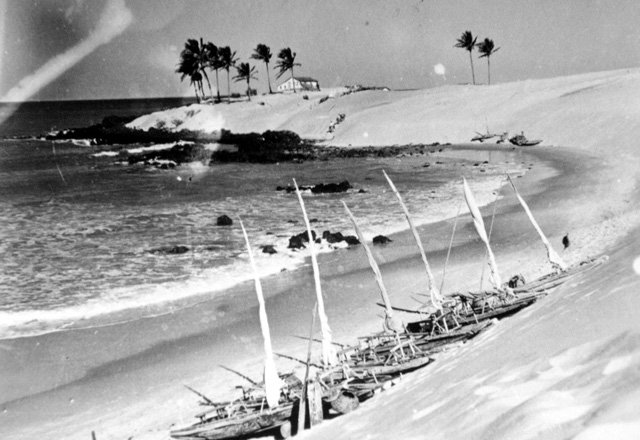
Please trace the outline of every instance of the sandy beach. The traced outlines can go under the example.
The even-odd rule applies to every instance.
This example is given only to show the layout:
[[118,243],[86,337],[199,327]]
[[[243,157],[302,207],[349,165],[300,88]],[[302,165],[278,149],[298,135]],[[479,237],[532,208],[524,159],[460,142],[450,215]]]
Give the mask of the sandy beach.
[[[498,324],[468,344],[437,359],[433,365],[405,377],[400,385],[365,403],[358,411],[328,422],[304,434],[303,438],[561,439],[598,440],[605,433],[617,439],[632,439],[640,430],[640,414],[637,403],[640,392],[640,325],[635,312],[640,309],[640,256],[638,179],[640,175],[640,68],[485,86],[458,85],[411,91],[366,91],[342,95],[345,90],[309,93],[308,100],[293,95],[260,96],[250,103],[190,106],[202,120],[189,128],[210,131],[224,127],[234,132],[289,130],[326,144],[344,147],[452,143],[429,157],[474,157],[502,163],[505,157],[528,168],[522,177],[514,180],[549,239],[569,265],[608,253],[608,263],[567,283],[525,311]],[[160,316],[118,324],[0,341],[0,371],[10,373],[0,380],[10,396],[0,404],[0,423],[3,439],[88,439],[94,430],[98,439],[168,439],[170,426],[188,421],[198,409],[197,397],[183,387],[184,383],[220,400],[235,395],[242,379],[218,366],[225,365],[257,379],[260,375],[262,346],[256,304],[248,304],[230,294]],[[328,315],[337,341],[347,342],[381,327],[377,290],[363,252],[357,248],[320,256]],[[311,267],[264,279],[275,351],[303,358],[306,342],[292,336],[307,335],[314,300]],[[508,185],[502,184],[491,240],[504,279],[520,272],[528,280],[551,271],[543,247]],[[415,308],[413,296],[422,292],[426,277],[408,231],[393,234],[393,244],[375,251],[394,305]],[[466,214],[460,218],[443,291],[478,290],[485,253]],[[452,208],[444,220],[419,228],[439,285],[456,212]],[[495,133],[506,131],[544,140],[540,146],[520,149],[508,144],[469,144],[471,137],[488,129]],[[176,120],[176,109],[132,122],[141,127],[155,125],[159,119]],[[279,369],[302,371],[294,362],[278,358]],[[347,115],[332,134],[326,130],[339,114]],[[487,223],[493,214],[493,204],[481,209]],[[561,239],[569,232],[571,246],[562,251]],[[252,289],[250,283],[235,287],[239,293]]]

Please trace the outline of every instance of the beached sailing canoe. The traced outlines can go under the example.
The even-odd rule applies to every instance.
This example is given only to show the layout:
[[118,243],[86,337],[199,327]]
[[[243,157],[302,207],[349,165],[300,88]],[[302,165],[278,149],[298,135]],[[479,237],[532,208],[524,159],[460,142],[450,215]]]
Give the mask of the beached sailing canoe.
[[276,370],[273,354],[269,327],[261,285],[248,237],[242,221],[240,221],[254,275],[255,288],[259,305],[259,315],[265,351],[264,380],[262,384],[243,390],[243,396],[231,402],[217,403],[199,394],[204,400],[201,404],[210,408],[196,416],[197,422],[173,428],[170,432],[171,437],[180,439],[185,438],[197,438],[211,440],[230,439],[284,426],[283,434],[290,430],[290,420],[294,406],[298,403],[302,388],[302,382],[293,375],[279,375]]
[[[406,327],[408,333],[426,335],[423,340],[428,341],[440,336],[447,336],[453,330],[457,332],[474,325],[480,324],[489,320],[498,319],[513,315],[522,309],[531,305],[554,288],[565,282],[571,277],[597,266],[607,260],[606,256],[585,261],[571,267],[568,267],[553,248],[535,220],[528,206],[517,190],[512,180],[507,176],[520,203],[523,207],[530,221],[538,233],[547,251],[547,257],[555,271],[526,284],[522,277],[517,276],[503,285],[487,235],[482,217],[467,182],[463,179],[464,194],[478,234],[486,246],[491,280],[494,285],[493,289],[480,292],[457,293],[448,295],[449,301],[433,305],[439,310],[428,315],[423,319],[409,323]],[[403,205],[399,194],[387,176],[392,188]],[[412,313],[424,313],[419,311],[401,310]],[[413,232],[418,241],[417,232]],[[426,262],[426,255],[422,257]]]
[[[313,236],[302,196],[294,179],[294,184],[306,225],[309,241],[322,334],[321,341],[323,345],[322,366],[316,373],[315,381],[323,391],[323,401],[339,413],[349,412],[357,407],[359,402],[372,396],[377,392],[393,384],[400,375],[426,365],[432,361],[428,354],[418,350],[409,355],[410,350],[406,347],[399,346],[397,352],[392,349],[384,356],[370,356],[370,347],[349,347],[336,352],[331,340],[331,332],[324,309],[324,303],[321,291],[319,268],[316,257],[315,245],[312,240]],[[352,216],[351,217],[362,242],[363,238]]]

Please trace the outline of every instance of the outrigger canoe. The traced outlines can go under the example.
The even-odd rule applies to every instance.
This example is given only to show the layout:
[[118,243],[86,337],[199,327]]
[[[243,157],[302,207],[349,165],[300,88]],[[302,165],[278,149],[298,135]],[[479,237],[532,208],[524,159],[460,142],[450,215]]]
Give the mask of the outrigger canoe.
[[170,430],[170,437],[177,439],[193,438],[197,439],[218,440],[235,438],[276,429],[289,422],[294,408],[298,403],[302,382],[293,374],[279,375],[285,385],[282,389],[278,405],[272,408],[267,403],[263,387],[244,388],[242,397],[232,401],[224,402],[214,402],[202,396],[205,400],[199,403],[205,407],[204,411],[196,415],[196,421],[182,426],[177,426]]

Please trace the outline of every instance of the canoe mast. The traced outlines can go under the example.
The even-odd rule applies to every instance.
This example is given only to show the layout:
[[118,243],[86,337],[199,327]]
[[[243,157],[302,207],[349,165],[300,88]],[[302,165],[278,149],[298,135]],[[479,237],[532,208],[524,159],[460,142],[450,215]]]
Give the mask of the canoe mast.
[[317,295],[318,314],[320,322],[322,337],[322,345],[323,349],[322,358],[325,367],[336,365],[338,364],[335,348],[332,344],[332,333],[328,322],[328,318],[326,314],[324,304],[321,287],[321,283],[314,240],[312,234],[309,220],[306,211],[304,202],[300,191],[296,181],[293,179],[294,184],[299,201],[303,214],[308,236],[315,283],[316,297]]
[[261,328],[264,341],[265,358],[264,375],[265,391],[267,403],[270,408],[276,408],[279,402],[280,392],[283,384],[277,373],[274,360],[269,327],[264,298],[261,284],[246,230],[241,219],[240,224],[245,240],[251,266],[253,270],[255,283],[255,288],[259,304],[259,315]]
[[480,212],[474,197],[465,178],[463,178],[463,188],[465,199],[471,213],[476,230],[483,242],[485,243],[489,259],[490,273],[490,279],[497,289],[501,289],[502,283],[493,252],[492,252],[486,232],[484,223]]
[[354,217],[345,202],[343,202],[344,207],[354,226],[357,235],[364,249],[371,267],[374,273],[385,307],[385,311],[386,315],[384,324],[386,329],[397,334],[404,332],[404,324],[399,320],[395,318],[389,297],[383,282],[381,273],[370,249],[365,240],[364,236],[360,230]]
[[508,179],[520,203],[524,209],[531,223],[538,233],[542,241],[546,248],[548,258],[553,268],[557,271],[564,271],[568,268],[566,264],[553,248],[543,232],[534,218],[528,206],[517,190],[510,176],[507,174]]
[[429,291],[432,303],[437,309],[442,310],[442,303],[443,299],[435,284],[435,280],[429,264],[421,241],[416,228],[412,220],[408,210],[400,194],[392,181],[383,169],[383,173],[397,198],[404,212],[406,218],[409,225],[417,246],[419,249],[427,275],[429,284]]

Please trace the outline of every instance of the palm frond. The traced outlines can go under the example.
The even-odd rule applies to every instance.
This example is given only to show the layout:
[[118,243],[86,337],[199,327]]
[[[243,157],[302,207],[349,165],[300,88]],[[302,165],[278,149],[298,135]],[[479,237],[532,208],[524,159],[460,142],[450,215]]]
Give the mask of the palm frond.
[[281,49],[278,55],[278,62],[275,66],[279,71],[276,78],[280,78],[284,73],[296,66],[301,66],[301,64],[295,62],[296,53],[291,51],[289,47]]
[[254,66],[252,66],[248,63],[240,63],[240,65],[236,67],[237,74],[233,78],[235,82],[246,81],[250,79],[257,79],[257,73]]
[[495,48],[494,42],[490,39],[489,38],[485,38],[485,40],[477,44],[478,50],[481,54],[479,58],[488,57],[496,52],[501,48]]
[[251,56],[252,59],[256,59],[268,63],[272,57],[272,54],[269,47],[264,44],[258,44],[256,48],[255,47],[254,52]]
[[461,37],[457,39],[457,44],[456,42],[455,47],[462,48],[471,52],[476,45],[477,37],[473,37],[471,31],[465,31],[461,36]]

